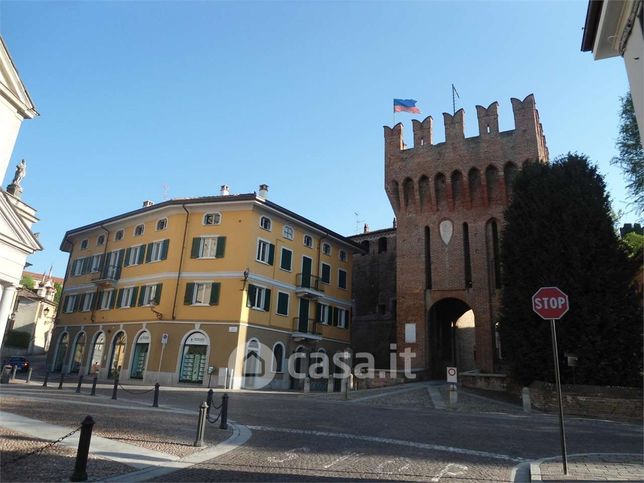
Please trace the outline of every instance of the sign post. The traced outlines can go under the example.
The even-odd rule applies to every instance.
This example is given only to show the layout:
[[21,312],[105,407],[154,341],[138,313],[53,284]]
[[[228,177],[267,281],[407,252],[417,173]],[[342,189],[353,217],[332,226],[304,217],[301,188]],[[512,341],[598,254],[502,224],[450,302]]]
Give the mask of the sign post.
[[557,390],[559,409],[560,432],[562,455],[563,469],[564,475],[568,475],[567,466],[567,455],[565,437],[565,431],[563,413],[563,406],[560,377],[558,353],[555,322],[559,319],[568,311],[569,307],[568,296],[557,287],[542,287],[533,295],[532,300],[533,309],[543,320],[550,320],[555,373],[555,379]]
[[159,381],[159,377],[162,363],[164,350],[166,345],[167,345],[169,337],[167,333],[163,333],[161,339],[161,343],[162,345],[159,360],[159,362],[157,374],[157,382]]

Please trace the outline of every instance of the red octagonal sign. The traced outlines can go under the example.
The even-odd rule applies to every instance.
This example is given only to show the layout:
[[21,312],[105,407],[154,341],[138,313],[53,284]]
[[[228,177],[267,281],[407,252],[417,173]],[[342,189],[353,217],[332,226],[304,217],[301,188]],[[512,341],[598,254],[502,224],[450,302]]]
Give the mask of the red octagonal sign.
[[533,310],[542,318],[547,320],[560,319],[569,309],[568,296],[557,287],[542,287],[533,295],[532,300]]

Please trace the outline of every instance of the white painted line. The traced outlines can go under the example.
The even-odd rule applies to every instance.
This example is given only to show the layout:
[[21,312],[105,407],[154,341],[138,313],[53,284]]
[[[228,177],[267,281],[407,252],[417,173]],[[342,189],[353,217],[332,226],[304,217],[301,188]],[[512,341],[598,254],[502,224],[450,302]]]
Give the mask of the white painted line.
[[526,461],[522,458],[500,454],[454,447],[409,441],[389,438],[356,435],[347,433],[340,433],[310,430],[301,430],[262,426],[255,426],[249,425],[248,428],[254,431],[262,431],[328,437],[365,441],[411,447],[422,449],[446,452],[486,458],[490,458],[514,462],[521,462]]
[[468,467],[463,465],[450,463],[445,466],[439,473],[430,480],[432,482],[439,482],[442,477],[446,475],[449,477],[456,476],[460,476],[464,474],[468,471]]
[[434,406],[437,409],[448,409],[441,395],[439,390],[434,386],[427,386],[427,390]]
[[408,392],[415,390],[421,389],[426,385],[416,385],[413,387],[407,387],[403,389],[383,391],[383,392],[377,394],[369,395],[362,397],[358,397],[356,392],[352,392],[352,399],[349,401],[352,403],[386,397],[392,395],[400,394]]

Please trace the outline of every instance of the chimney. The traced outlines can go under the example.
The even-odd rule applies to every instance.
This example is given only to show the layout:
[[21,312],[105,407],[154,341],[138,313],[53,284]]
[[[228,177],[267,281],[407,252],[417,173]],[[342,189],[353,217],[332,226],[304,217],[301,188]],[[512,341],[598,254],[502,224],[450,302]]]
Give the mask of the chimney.
[[365,223],[363,229],[363,233],[365,233],[365,234],[369,232],[369,228],[368,224]]
[[152,206],[154,203],[154,202],[149,200],[145,200],[142,205],[143,207],[144,208]]
[[220,196],[228,196],[229,194],[229,186],[224,184],[225,185],[221,185],[220,190]]
[[259,185],[259,189],[258,196],[262,198],[266,199],[268,194],[268,185],[264,184]]

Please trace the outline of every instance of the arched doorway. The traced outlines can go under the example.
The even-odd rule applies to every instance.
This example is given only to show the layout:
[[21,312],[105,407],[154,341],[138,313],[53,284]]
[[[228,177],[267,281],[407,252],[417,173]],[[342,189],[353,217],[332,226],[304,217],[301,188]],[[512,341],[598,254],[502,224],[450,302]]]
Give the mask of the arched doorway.
[[466,303],[458,299],[448,298],[436,302],[431,308],[428,314],[429,353],[429,364],[431,377],[437,379],[445,379],[447,366],[457,367],[459,371],[475,369],[474,351],[475,341],[475,322],[474,313]]
[[108,378],[112,378],[119,373],[125,361],[126,337],[125,332],[121,331],[115,335],[113,340],[112,347],[111,357],[110,361],[109,366]]
[[255,388],[256,377],[264,375],[262,369],[262,362],[260,354],[260,349],[259,340],[252,338],[247,342],[246,353],[244,359],[244,388],[252,389]]
[[179,382],[184,382],[202,384],[207,360],[207,355],[209,343],[208,337],[203,332],[192,332],[185,340],[182,351],[182,358],[180,368]]
[[140,333],[137,338],[135,343],[130,374],[130,378],[137,379],[143,379],[143,374],[146,368],[147,360],[147,356],[149,352],[150,341],[151,339],[150,334],[147,330]]
[[104,332],[99,332],[95,338],[94,343],[92,348],[92,352],[90,362],[90,374],[96,374],[100,369],[105,347],[105,336]]
[[70,373],[79,373],[82,365],[82,362],[85,350],[86,340],[86,336],[85,332],[80,332],[76,337],[74,346],[73,355],[70,366]]
[[54,372],[61,372],[62,370],[63,362],[67,353],[69,341],[69,335],[66,331],[60,336],[56,351],[53,369]]

